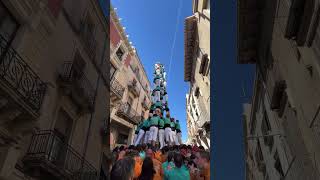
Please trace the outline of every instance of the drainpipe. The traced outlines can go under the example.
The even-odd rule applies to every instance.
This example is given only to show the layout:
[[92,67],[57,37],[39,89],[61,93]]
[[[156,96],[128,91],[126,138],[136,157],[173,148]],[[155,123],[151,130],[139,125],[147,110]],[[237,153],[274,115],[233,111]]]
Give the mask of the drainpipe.
[[[86,156],[89,137],[89,136],[91,133],[91,127],[93,116],[93,115],[95,111],[94,111],[90,113],[89,123],[87,132],[87,136],[86,137],[84,149],[83,156],[82,169],[83,167],[84,161]],[[98,91],[99,86],[100,84],[102,74],[101,76],[102,71],[101,73],[99,70],[99,69],[98,70],[98,74],[99,74],[96,82],[95,95],[94,93],[93,107],[95,107],[96,99]],[[105,35],[104,46],[101,58],[100,66],[98,68],[102,67],[104,59],[105,59],[105,50],[107,46],[107,32]]]

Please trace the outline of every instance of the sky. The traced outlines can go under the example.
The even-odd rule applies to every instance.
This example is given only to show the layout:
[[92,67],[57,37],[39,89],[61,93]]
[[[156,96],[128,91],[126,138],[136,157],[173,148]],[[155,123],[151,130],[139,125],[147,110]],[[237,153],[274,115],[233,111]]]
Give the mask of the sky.
[[215,79],[214,83],[211,82],[211,94],[214,94],[213,105],[211,110],[212,122],[212,138],[213,143],[212,147],[213,153],[212,158],[214,179],[220,180],[241,180],[245,179],[244,143],[242,113],[243,112],[242,103],[247,102],[248,98],[243,98],[243,88],[247,96],[251,96],[253,88],[254,70],[254,65],[241,65],[237,64],[237,8],[236,0],[214,0],[211,5],[212,9],[211,20],[211,54],[213,54],[214,66],[211,66]]
[[[136,49],[151,84],[153,79],[154,65],[157,62],[163,63],[167,72],[167,84],[168,100],[171,116],[180,121],[182,132],[182,140],[186,141],[187,137],[186,110],[186,101],[185,97],[189,89],[189,83],[184,82],[184,19],[192,14],[192,0],[159,0],[155,1],[145,0],[136,0],[132,1],[124,0],[111,0],[112,7],[115,7],[118,17],[122,19],[121,22],[122,26],[126,27],[126,32],[129,36],[129,40]],[[182,2],[180,16],[177,23],[179,5],[180,1]],[[175,44],[173,48],[173,46],[175,31],[176,35]],[[171,67],[169,73],[170,60],[171,58]],[[176,33],[176,25],[178,27]]]

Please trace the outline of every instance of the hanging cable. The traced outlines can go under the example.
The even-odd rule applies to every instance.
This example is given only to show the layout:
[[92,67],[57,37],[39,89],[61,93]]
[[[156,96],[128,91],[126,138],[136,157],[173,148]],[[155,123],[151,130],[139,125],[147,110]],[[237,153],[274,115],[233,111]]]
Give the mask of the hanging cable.
[[176,24],[175,31],[174,35],[173,42],[171,49],[171,53],[170,57],[169,66],[167,78],[167,84],[168,84],[171,67],[171,64],[173,56],[173,52],[175,44],[177,32],[178,30],[179,21],[181,13],[181,11],[183,0],[180,0],[179,2],[179,6],[177,15]]

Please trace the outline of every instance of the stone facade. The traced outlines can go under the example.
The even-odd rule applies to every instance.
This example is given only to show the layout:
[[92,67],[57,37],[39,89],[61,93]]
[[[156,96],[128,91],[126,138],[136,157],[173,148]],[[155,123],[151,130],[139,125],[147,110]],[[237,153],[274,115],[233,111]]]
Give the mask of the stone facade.
[[111,90],[110,94],[111,100],[110,102],[111,106],[111,149],[117,145],[122,144],[128,145],[132,144],[134,132],[137,124],[143,119],[147,118],[151,104],[151,91],[150,93],[151,86],[143,66],[136,50],[129,41],[124,27],[120,24],[119,19],[114,9],[111,7],[110,18],[110,48],[111,74],[110,78],[111,84]]
[[206,148],[210,148],[210,0],[193,0],[193,15],[185,19],[185,48],[184,71],[184,77],[185,81],[190,82],[190,92],[187,94],[186,99],[187,109],[186,107],[187,115],[188,137],[187,143],[190,144],[195,143],[199,145],[202,145]]
[[[257,70],[254,97],[252,101],[251,114],[248,124],[248,136],[253,136],[252,140],[247,139],[247,151],[246,160],[254,162],[247,164],[247,174],[252,174],[254,180],[266,178],[273,179],[306,179],[315,180],[319,178],[320,165],[320,161],[319,124],[320,73],[319,54],[320,47],[319,42],[320,33],[319,20],[319,0],[286,1],[282,0],[261,1],[255,0],[239,0],[238,7],[239,37],[238,41],[239,53],[238,63],[242,64],[249,63],[256,63]],[[265,130],[261,123],[267,118],[270,126]],[[272,149],[265,145],[267,137],[267,142],[274,142]],[[255,156],[257,150],[262,152]]]

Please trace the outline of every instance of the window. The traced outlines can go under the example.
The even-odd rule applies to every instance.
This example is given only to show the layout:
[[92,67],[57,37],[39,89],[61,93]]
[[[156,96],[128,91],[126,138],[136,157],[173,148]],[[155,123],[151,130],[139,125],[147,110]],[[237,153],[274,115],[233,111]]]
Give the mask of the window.
[[199,87],[197,87],[195,91],[195,95],[198,99],[199,98],[200,92]]
[[0,1],[0,34],[5,40],[9,42],[13,40],[14,37],[16,32],[17,32],[18,26],[19,26],[17,22],[4,5]]
[[279,157],[277,150],[274,156],[275,162],[274,166],[278,173],[279,173],[280,177],[284,177],[284,173],[282,167]]
[[206,76],[208,71],[209,63],[208,55],[206,54],[205,53],[202,57],[200,66],[199,73],[205,76]]
[[127,144],[128,139],[128,135],[123,134],[119,134],[117,140],[117,144]]
[[134,72],[138,80],[140,80],[140,72],[139,74],[140,71],[138,67],[137,66],[134,70]]
[[76,51],[76,53],[74,57],[74,60],[72,66],[72,71],[73,69],[72,74],[73,72],[72,77],[77,80],[81,78],[82,78],[86,64],[86,63],[83,59],[79,52],[80,51]]
[[123,60],[124,52],[122,48],[120,46],[116,52],[116,55],[121,62]]
[[303,1],[295,1],[291,4],[289,16],[286,29],[285,37],[289,39],[295,39],[298,45],[300,46],[304,45],[306,38],[308,33],[304,32],[308,32],[309,26],[310,26],[314,8],[315,4],[314,3],[316,2],[309,0],[305,0]]
[[110,80],[113,79],[114,75],[115,75],[116,69],[113,64],[111,64],[110,73]]
[[195,9],[192,11],[197,12],[198,10],[198,0],[194,0],[193,2],[195,3],[193,5],[195,6],[193,8]]

